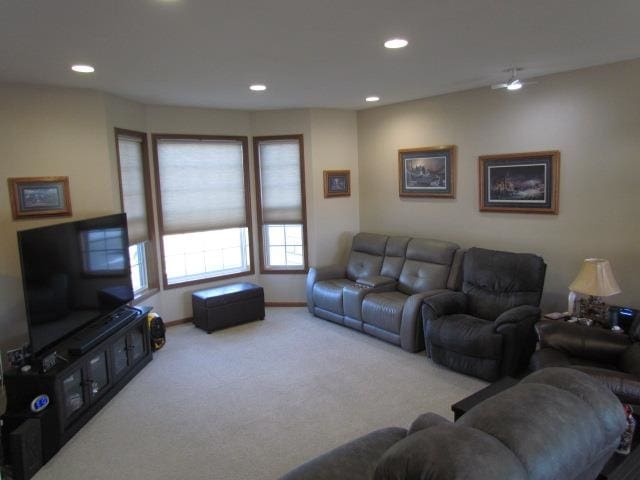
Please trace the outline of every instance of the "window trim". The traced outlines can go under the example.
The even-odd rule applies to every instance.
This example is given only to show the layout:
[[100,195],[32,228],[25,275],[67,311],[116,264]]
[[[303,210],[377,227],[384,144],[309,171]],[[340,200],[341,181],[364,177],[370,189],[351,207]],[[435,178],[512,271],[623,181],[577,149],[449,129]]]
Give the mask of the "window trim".
[[134,304],[145,299],[159,291],[159,281],[156,235],[153,208],[151,176],[147,133],[115,127],[114,129],[118,175],[118,183],[119,187],[121,211],[124,212],[124,197],[122,187],[122,172],[118,138],[121,136],[140,139],[142,151],[142,167],[144,179],[145,201],[145,206],[147,219],[148,239],[148,248],[145,248],[147,269],[147,288],[141,291],[136,294],[133,302]]
[[[248,140],[247,136],[172,134],[163,133],[161,134],[151,133],[154,165],[154,177],[156,191],[159,239],[160,253],[163,287],[166,290],[233,278],[255,274],[255,265],[254,261],[251,202],[250,179],[248,151]],[[162,204],[162,194],[160,182],[160,175],[158,149],[158,142],[163,140],[228,141],[240,142],[242,145],[243,167],[245,198],[245,207],[246,227],[248,231],[249,254],[250,267],[247,271],[223,275],[210,276],[205,278],[173,283],[169,283],[167,278],[164,248],[164,234]],[[190,231],[178,233],[195,233]]]
[[[304,143],[302,134],[292,134],[290,135],[258,136],[253,137],[254,170],[256,190],[257,220],[258,237],[260,264],[260,273],[265,274],[307,274],[309,269],[308,252],[307,217],[306,200],[305,170],[304,161]],[[287,269],[267,268],[265,264],[264,241],[264,236],[263,232],[264,228],[262,208],[262,196],[260,174],[260,170],[259,147],[261,142],[276,141],[279,140],[292,140],[297,141],[299,146],[300,178],[302,205],[302,225],[303,247],[304,268],[300,269]],[[289,224],[294,225],[299,225],[299,222],[278,222],[279,225]]]

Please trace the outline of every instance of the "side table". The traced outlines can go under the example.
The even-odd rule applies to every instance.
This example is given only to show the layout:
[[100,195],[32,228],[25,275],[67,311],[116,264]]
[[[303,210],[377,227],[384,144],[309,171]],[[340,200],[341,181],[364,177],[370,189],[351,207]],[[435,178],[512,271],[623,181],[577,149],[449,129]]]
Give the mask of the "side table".
[[476,405],[489,398],[517,384],[520,380],[510,377],[503,377],[503,378],[493,383],[473,394],[451,405],[451,409],[454,414],[454,421],[456,421],[465,413]]

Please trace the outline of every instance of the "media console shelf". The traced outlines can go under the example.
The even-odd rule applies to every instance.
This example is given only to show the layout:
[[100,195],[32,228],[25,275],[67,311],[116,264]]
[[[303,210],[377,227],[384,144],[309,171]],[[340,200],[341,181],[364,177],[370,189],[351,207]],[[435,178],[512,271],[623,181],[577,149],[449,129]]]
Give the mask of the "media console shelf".
[[[59,449],[152,359],[146,318],[152,307],[140,307],[140,313],[79,356],[71,354],[78,338],[60,342],[55,349],[58,355],[57,364],[48,372],[40,372],[35,364],[29,372],[13,371],[7,372],[5,376],[8,404],[7,413],[4,418],[3,438],[29,418],[39,419],[42,442],[42,464],[49,460]],[[40,394],[47,394],[51,402],[46,409],[39,413],[33,413],[30,409],[31,401]]]

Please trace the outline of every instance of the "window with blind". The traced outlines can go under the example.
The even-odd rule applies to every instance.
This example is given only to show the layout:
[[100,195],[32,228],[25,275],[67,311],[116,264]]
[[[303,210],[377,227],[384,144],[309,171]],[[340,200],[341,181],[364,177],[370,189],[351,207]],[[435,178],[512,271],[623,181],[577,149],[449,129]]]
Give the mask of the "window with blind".
[[247,137],[229,137],[170,135],[153,135],[154,140],[160,231],[162,236],[163,266],[165,285],[170,286],[205,281],[212,278],[220,278],[252,273],[250,215],[247,145]]
[[127,215],[129,251],[132,282],[135,294],[139,297],[158,287],[155,251],[154,232],[151,210],[150,176],[148,158],[147,137],[146,133],[115,128],[117,158],[119,168],[122,209]]
[[303,141],[302,135],[269,137],[254,137],[254,155],[256,179],[261,267],[261,271],[269,273],[301,273],[307,270],[306,212],[304,178]]

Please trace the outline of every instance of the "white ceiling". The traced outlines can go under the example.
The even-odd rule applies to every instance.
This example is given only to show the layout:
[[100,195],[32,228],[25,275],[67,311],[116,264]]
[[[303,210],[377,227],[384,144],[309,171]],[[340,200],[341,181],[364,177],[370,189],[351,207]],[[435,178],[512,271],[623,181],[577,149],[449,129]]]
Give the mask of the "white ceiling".
[[[508,78],[501,70],[515,65],[523,68],[523,78],[640,57],[640,0],[226,0],[0,0],[0,81],[59,85],[99,89],[146,103],[248,109],[308,107],[366,108],[365,95],[380,95],[381,105],[488,85]],[[408,38],[409,47],[394,51],[383,48],[383,40],[397,35]],[[94,64],[97,73],[83,76],[68,70],[72,63]],[[261,94],[248,91],[250,83],[266,83],[269,89]]]

